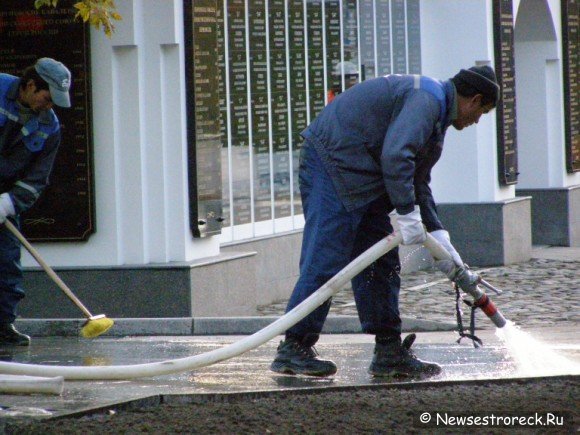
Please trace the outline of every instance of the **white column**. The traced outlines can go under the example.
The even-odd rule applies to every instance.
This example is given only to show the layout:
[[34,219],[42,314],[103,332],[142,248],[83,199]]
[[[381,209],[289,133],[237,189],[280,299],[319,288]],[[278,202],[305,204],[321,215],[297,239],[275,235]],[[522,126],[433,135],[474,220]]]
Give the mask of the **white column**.
[[[486,64],[494,67],[493,30],[492,4],[490,0],[429,0],[421,2],[421,34],[423,74],[445,80],[453,76],[463,68],[468,68],[476,64]],[[492,202],[513,198],[515,194],[514,186],[500,186],[498,180],[496,125],[496,114],[493,110],[489,115],[483,115],[478,125],[457,132],[452,126],[447,131],[443,156],[432,172],[432,187],[437,202],[453,203],[476,202]]]
[[523,0],[518,3],[515,33],[518,139],[520,170],[521,174],[517,188],[524,189],[564,188],[580,184],[580,173],[568,174],[566,166],[564,114],[562,32],[560,2],[554,0],[537,1]]
[[[116,23],[116,31],[110,39],[101,32],[91,28],[91,46],[96,214],[96,231],[87,242],[47,244],[39,245],[41,253],[52,266],[91,266],[140,265],[192,260],[219,254],[218,238],[193,239],[189,229],[189,218],[185,100],[186,96],[184,69],[183,28],[183,6],[181,0],[128,0],[116,3],[123,20]],[[25,254],[22,265],[29,266],[36,264]]]

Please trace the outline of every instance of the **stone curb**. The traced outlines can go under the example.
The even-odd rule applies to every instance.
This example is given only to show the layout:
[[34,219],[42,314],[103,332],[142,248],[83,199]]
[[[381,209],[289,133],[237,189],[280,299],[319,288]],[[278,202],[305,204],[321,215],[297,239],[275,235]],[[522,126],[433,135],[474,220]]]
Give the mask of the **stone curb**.
[[[141,336],[170,335],[174,336],[193,335],[247,335],[252,334],[264,328],[279,318],[278,316],[258,316],[254,317],[223,317],[177,318],[125,318],[113,319],[116,325],[100,337]],[[15,323],[19,330],[34,337],[41,337],[60,336],[64,337],[77,336],[85,321],[77,319],[19,319]],[[357,316],[328,316],[322,333],[336,334],[361,333],[360,321]],[[456,329],[456,325],[452,323],[425,320],[402,317],[402,332],[423,332],[452,331]]]

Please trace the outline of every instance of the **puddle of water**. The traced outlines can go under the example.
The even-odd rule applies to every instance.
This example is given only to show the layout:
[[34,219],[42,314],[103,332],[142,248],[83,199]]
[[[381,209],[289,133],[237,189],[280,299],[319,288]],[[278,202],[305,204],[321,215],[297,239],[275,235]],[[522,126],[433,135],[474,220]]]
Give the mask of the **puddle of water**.
[[0,410],[0,416],[21,417],[48,417],[53,415],[53,413],[45,409],[32,407],[18,406],[6,408]]
[[537,340],[530,334],[522,330],[511,321],[507,321],[506,327],[496,329],[496,334],[504,343],[510,355],[516,363],[517,374],[521,376],[567,375],[574,374],[580,374],[580,364],[570,360],[561,355],[550,346]]

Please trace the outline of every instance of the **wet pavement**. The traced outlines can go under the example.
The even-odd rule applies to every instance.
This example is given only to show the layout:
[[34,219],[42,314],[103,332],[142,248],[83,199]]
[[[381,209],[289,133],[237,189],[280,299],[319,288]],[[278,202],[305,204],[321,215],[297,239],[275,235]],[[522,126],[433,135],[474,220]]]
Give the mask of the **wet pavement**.
[[[2,395],[0,402],[0,419],[45,418],[84,413],[90,410],[114,409],[118,404],[136,407],[179,401],[179,397],[195,395],[198,400],[214,400],[221,395],[226,394],[302,389],[339,388],[361,388],[393,381],[372,379],[367,372],[374,345],[371,336],[360,334],[322,335],[317,349],[322,356],[334,360],[339,367],[338,373],[330,378],[317,378],[278,375],[269,371],[269,365],[275,352],[277,340],[273,340],[262,346],[236,358],[191,372],[125,381],[65,381],[63,395]],[[438,362],[443,366],[443,374],[428,380],[435,383],[483,380],[566,375],[580,376],[580,346],[576,331],[566,327],[552,327],[528,331],[537,339],[546,343],[544,351],[555,352],[575,365],[558,368],[550,364],[531,373],[521,373],[515,357],[501,340],[491,330],[479,332],[485,347],[475,348],[468,342],[456,343],[457,334],[450,332],[420,333],[413,348],[420,359]],[[0,350],[1,359],[14,362],[57,365],[125,365],[161,361],[191,356],[210,351],[234,342],[241,337],[148,337],[102,338],[91,340],[71,338],[37,338],[29,349]]]
[[[457,332],[420,332],[414,349],[419,358],[442,364],[444,373],[429,380],[438,384],[449,383],[479,382],[526,377],[548,377],[561,375],[577,379],[580,375],[580,342],[578,338],[580,305],[580,248],[537,249],[533,260],[520,264],[486,269],[481,272],[488,281],[504,290],[502,296],[491,296],[504,314],[522,328],[526,338],[532,337],[540,341],[540,346],[523,341],[517,335],[502,341],[482,312],[478,314],[478,334],[485,346],[475,349],[469,340],[456,344]],[[277,375],[268,370],[279,340],[272,340],[258,348],[238,357],[207,367],[184,373],[125,381],[65,381],[63,395],[23,395],[3,394],[0,399],[0,431],[6,421],[50,418],[124,407],[139,407],[183,400],[215,401],[232,394],[259,394],[263,392],[330,389],[351,389],[379,387],[392,381],[372,379],[367,373],[373,350],[373,337],[362,334],[324,334],[316,348],[322,357],[334,360],[340,368],[336,375],[326,379]],[[239,340],[240,336],[152,336],[102,337],[90,340],[68,337],[35,337],[30,348],[0,348],[0,359],[4,361],[39,364],[77,366],[142,364],[193,356],[219,348]],[[455,320],[454,295],[448,283],[435,271],[423,271],[404,276],[401,300],[401,314],[413,318],[450,323]],[[331,315],[356,315],[352,293],[347,288],[334,298]],[[264,315],[279,315],[286,304],[282,302],[261,308]],[[531,369],[522,365],[531,359],[537,359],[538,365]]]

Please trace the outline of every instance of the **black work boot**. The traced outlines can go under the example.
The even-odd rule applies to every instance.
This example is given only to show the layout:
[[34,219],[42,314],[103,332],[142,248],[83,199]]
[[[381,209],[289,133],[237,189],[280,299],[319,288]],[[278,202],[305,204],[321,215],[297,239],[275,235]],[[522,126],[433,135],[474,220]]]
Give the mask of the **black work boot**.
[[270,367],[272,371],[285,374],[298,374],[323,377],[335,374],[337,370],[337,366],[331,361],[317,359],[318,354],[313,346],[309,344],[292,337],[288,337],[283,341],[281,341],[278,347],[276,356]]
[[423,378],[433,376],[439,374],[442,369],[438,364],[422,361],[417,358],[410,349],[417,335],[410,334],[401,342],[400,338],[394,339],[383,343],[379,342],[376,343],[372,362],[369,369],[369,373],[377,377],[410,377]]
[[12,323],[0,323],[0,346],[4,345],[23,346],[30,346],[30,337],[17,331]]

